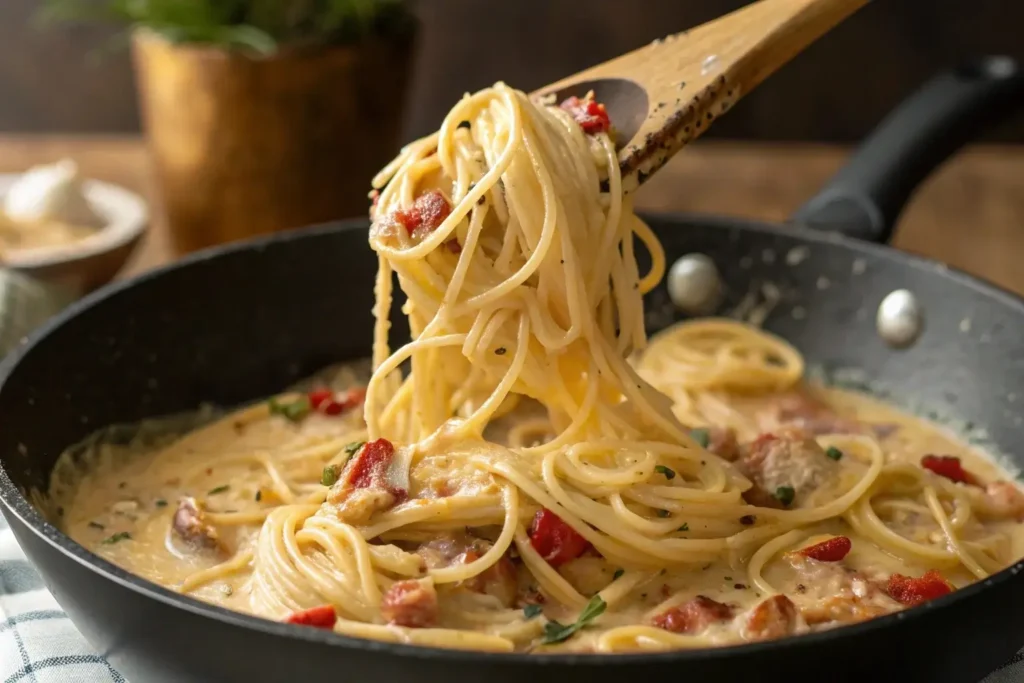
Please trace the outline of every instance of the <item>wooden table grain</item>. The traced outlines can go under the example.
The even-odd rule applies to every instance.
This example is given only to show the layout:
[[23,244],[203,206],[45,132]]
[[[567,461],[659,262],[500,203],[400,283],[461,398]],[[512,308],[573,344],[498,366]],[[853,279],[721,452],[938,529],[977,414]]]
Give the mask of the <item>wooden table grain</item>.
[[[922,186],[903,215],[894,246],[943,261],[1024,295],[1024,146],[971,147],[947,164]],[[638,207],[648,210],[708,213],[774,221],[784,220],[820,187],[848,156],[847,148],[817,145],[707,142],[695,144],[678,155],[637,194]],[[146,150],[141,140],[133,137],[32,136],[0,136],[0,172],[17,172],[31,165],[68,157],[76,160],[86,176],[116,183],[154,199]],[[158,219],[121,276],[129,276],[169,262],[175,258],[163,226]]]

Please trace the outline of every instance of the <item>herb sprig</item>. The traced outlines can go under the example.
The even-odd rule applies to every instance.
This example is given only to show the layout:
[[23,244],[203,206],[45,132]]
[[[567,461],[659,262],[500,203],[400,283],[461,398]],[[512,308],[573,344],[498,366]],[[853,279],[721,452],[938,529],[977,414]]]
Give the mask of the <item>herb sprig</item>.
[[541,644],[552,644],[565,641],[581,630],[589,625],[606,610],[607,604],[600,595],[596,595],[586,604],[574,623],[566,625],[554,620],[548,621],[544,627],[544,632],[541,640]]

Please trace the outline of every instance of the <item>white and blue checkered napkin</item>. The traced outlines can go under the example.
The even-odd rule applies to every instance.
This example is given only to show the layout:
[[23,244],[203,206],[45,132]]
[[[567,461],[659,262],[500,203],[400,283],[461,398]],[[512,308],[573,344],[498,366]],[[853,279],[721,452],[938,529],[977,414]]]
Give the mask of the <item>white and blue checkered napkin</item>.
[[[0,683],[125,683],[125,678],[94,652],[45,588],[41,579],[26,559],[4,519],[0,515]],[[1011,661],[986,678],[983,683],[1024,683],[1024,650]]]

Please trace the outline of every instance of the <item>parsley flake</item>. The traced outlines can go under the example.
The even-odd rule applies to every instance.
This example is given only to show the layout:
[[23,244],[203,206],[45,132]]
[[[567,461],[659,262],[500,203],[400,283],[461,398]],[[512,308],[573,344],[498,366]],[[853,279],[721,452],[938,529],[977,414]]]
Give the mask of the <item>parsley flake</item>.
[[280,415],[292,422],[299,422],[309,414],[312,410],[311,402],[307,396],[302,396],[291,402],[282,403],[273,398],[268,401],[268,406],[270,414],[275,415]]
[[358,441],[356,442],[352,442],[346,445],[344,448],[345,453],[350,457],[356,453],[365,445],[366,441]]
[[788,506],[793,502],[795,495],[795,491],[793,487],[789,486],[780,486],[775,491],[774,496],[783,506]]
[[165,499],[157,499],[154,503],[156,507],[161,508],[165,507],[169,504],[168,503]]
[[227,491],[230,489],[230,485],[221,485],[210,490],[207,495],[216,495]]
[[671,480],[675,478],[676,472],[670,468],[666,466],[662,465],[655,465],[655,471],[665,476],[666,480]]
[[332,486],[338,479],[338,469],[337,465],[328,465],[323,468],[321,479],[321,484],[324,486]]
[[690,530],[688,524],[689,523],[684,523],[676,530],[681,532],[685,532]]
[[710,437],[708,429],[695,429],[691,430],[690,435],[702,448],[706,449],[710,442]]
[[625,572],[624,570],[620,568],[615,571],[613,575],[613,581],[618,579],[622,576],[623,576]]
[[828,448],[825,453],[827,457],[828,457],[834,461],[839,461],[843,456],[843,452],[839,449],[833,446]]
[[542,613],[543,609],[541,605],[533,603],[530,603],[525,606],[523,610],[524,615],[527,620],[532,619],[536,617]]
[[106,539],[102,543],[105,545],[110,545],[115,544],[123,540],[127,540],[131,539],[131,533],[122,531],[114,534]]

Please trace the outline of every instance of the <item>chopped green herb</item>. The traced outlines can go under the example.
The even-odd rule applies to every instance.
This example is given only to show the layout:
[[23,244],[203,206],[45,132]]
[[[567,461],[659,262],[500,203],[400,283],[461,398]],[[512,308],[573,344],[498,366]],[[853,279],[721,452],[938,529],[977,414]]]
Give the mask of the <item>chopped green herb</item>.
[[690,530],[688,524],[689,523],[684,523],[676,530],[678,531],[685,532]]
[[110,545],[115,544],[123,540],[131,539],[131,534],[128,532],[118,532],[101,542],[106,545]]
[[104,525],[94,521],[90,521],[88,524],[89,527],[101,530],[105,529]]
[[262,498],[262,492],[261,490],[257,490],[254,497],[256,502],[260,502]]
[[344,448],[345,453],[350,457],[356,453],[365,445],[366,441],[358,441],[356,442],[352,442],[346,445]]
[[702,428],[700,429],[695,429],[691,430],[690,435],[701,447],[706,449],[710,442],[709,430]]
[[165,499],[158,499],[154,502],[155,506],[159,508],[165,507],[169,504],[168,503]]
[[328,465],[323,468],[321,480],[321,484],[324,486],[332,486],[338,479],[339,474],[337,465]]
[[587,626],[605,611],[607,604],[600,595],[595,595],[582,610],[574,623],[565,625],[553,620],[546,623],[544,627],[544,634],[541,639],[541,644],[551,644],[565,641],[577,632]]
[[230,489],[230,485],[221,485],[210,490],[207,495],[216,495],[227,491]]
[[542,606],[538,604],[530,603],[525,606],[523,611],[526,619],[532,619],[541,614],[543,610]]
[[308,397],[303,396],[288,403],[282,403],[273,398],[268,401],[269,413],[281,415],[292,422],[299,422],[312,411],[312,406]]
[[670,516],[671,515],[670,511],[663,509],[659,509],[656,513],[658,517],[662,518],[666,518]]
[[665,476],[666,479],[671,480],[676,476],[676,472],[670,468],[666,466],[662,465],[656,465],[655,471]]
[[613,580],[616,580],[623,576],[625,572],[623,569],[618,569],[614,572],[613,576]]
[[733,577],[729,576],[724,576],[726,577],[723,577],[725,581],[733,581]]
[[843,452],[839,449],[833,446],[828,448],[825,453],[827,457],[835,461],[840,460],[843,456]]
[[795,491],[793,487],[789,486],[780,486],[775,491],[774,496],[783,506],[788,506],[793,502],[795,495]]

